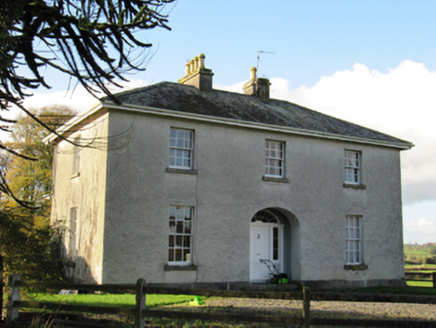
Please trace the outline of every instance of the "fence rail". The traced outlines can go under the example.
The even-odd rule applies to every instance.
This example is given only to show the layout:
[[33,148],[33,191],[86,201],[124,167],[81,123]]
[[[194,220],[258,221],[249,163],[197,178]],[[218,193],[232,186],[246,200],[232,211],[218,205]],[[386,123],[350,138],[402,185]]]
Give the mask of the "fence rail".
[[432,282],[433,284],[433,288],[436,288],[436,272],[425,272],[419,271],[421,272],[406,271],[405,273],[405,277],[407,281],[420,282]]
[[[144,327],[146,318],[152,317],[176,319],[192,319],[214,321],[260,322],[291,325],[302,325],[306,327],[313,325],[375,326],[416,327],[434,327],[435,322],[418,320],[409,321],[387,320],[374,320],[311,318],[310,301],[318,301],[378,302],[393,303],[409,303],[436,304],[436,296],[426,296],[371,294],[354,294],[319,292],[312,292],[305,286],[302,291],[278,292],[257,291],[209,290],[157,287],[146,285],[145,279],[138,279],[136,285],[116,285],[112,284],[98,285],[29,282],[21,281],[19,275],[12,275],[9,280],[9,287],[7,311],[7,319],[10,323],[18,318],[20,308],[42,308],[59,312],[75,312],[117,314],[127,315],[135,318],[135,327]],[[302,301],[302,308],[301,315],[296,314],[290,315],[249,314],[237,313],[212,313],[177,311],[151,310],[146,308],[146,294],[162,294],[191,295],[209,297],[280,299]],[[46,302],[24,301],[20,300],[20,287],[32,287],[40,289],[74,289],[86,291],[96,291],[130,293],[136,294],[136,303],[134,307],[117,307],[73,305]]]

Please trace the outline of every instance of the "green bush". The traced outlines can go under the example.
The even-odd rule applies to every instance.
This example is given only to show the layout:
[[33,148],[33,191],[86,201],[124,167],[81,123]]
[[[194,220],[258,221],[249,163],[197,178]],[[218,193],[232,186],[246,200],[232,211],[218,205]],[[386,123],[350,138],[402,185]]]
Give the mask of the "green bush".
[[432,256],[434,257],[427,257],[425,261],[426,264],[436,264],[436,256]]

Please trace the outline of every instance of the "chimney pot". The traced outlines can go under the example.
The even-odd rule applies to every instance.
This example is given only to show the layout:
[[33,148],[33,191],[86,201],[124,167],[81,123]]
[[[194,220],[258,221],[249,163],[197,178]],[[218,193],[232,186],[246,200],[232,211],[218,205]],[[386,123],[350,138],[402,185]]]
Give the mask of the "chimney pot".
[[256,97],[263,102],[269,102],[270,96],[270,83],[268,79],[264,78],[257,78],[256,75],[257,69],[253,66],[250,71],[251,71],[251,80],[246,83],[245,84],[243,90],[244,90],[244,94],[251,95],[255,96]]
[[202,91],[212,91],[212,81],[213,73],[211,69],[207,69],[204,64],[205,56],[204,54],[200,54],[200,55],[191,60],[185,65],[186,69],[186,74],[183,78],[178,81],[182,84],[192,85],[196,87]]
[[199,56],[200,64],[200,69],[204,69],[205,67],[204,60],[205,62],[205,56],[204,54],[200,54]]
[[256,67],[253,67],[250,69],[251,73],[251,81],[254,81],[256,79],[256,75],[257,71]]

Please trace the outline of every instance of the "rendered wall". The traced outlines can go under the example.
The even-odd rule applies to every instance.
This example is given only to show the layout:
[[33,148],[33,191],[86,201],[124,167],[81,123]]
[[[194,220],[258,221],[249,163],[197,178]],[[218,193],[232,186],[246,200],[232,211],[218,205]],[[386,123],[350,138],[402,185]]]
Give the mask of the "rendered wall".
[[[132,131],[130,142],[118,150],[108,153],[106,196],[103,269],[102,282],[107,283],[130,283],[141,277],[150,283],[205,282],[236,282],[249,280],[250,234],[250,220],[257,211],[267,208],[280,209],[285,215],[294,216],[292,228],[287,229],[288,246],[286,264],[293,280],[310,281],[359,281],[363,283],[403,278],[402,222],[399,151],[393,149],[235,127],[140,114],[112,112],[110,116],[110,135]],[[167,270],[168,237],[168,218],[170,205],[185,205],[195,207],[192,258],[195,265],[187,270]],[[170,173],[166,171],[169,161],[169,136],[171,127],[195,130],[195,174]],[[367,270],[345,270],[345,217],[350,214],[363,215],[363,255]],[[288,183],[263,181],[265,139],[286,141],[286,175]],[[362,150],[363,190],[344,188],[344,149]]]
[[69,140],[75,140],[79,135],[82,146],[80,153],[80,174],[73,174],[73,168],[74,146],[66,141],[61,141],[55,146],[54,179],[54,191],[51,220],[53,225],[63,227],[66,253],[71,254],[68,241],[71,232],[70,219],[70,211],[71,207],[77,207],[77,233],[76,238],[77,256],[71,259],[68,275],[77,282],[102,283],[103,242],[106,174],[107,128],[108,120],[106,115],[84,126],[77,132],[69,136]]

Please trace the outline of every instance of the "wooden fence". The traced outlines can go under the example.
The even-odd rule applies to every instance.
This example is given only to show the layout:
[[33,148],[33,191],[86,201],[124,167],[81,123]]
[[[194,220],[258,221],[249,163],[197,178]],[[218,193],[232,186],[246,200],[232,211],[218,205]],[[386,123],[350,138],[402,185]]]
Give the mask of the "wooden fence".
[[406,271],[405,274],[405,278],[407,281],[422,282],[432,282],[433,284],[433,288],[436,288],[436,272],[424,272],[420,271],[418,272],[410,271]]
[[[379,294],[354,294],[323,292],[312,292],[305,286],[302,291],[277,292],[206,290],[158,287],[147,285],[144,279],[139,279],[135,285],[116,285],[112,284],[94,285],[55,283],[25,282],[20,280],[19,275],[12,275],[9,280],[9,289],[7,311],[7,318],[10,323],[19,317],[19,308],[42,308],[59,312],[70,311],[71,312],[118,314],[133,316],[135,320],[135,327],[144,327],[146,318],[152,317],[178,319],[217,321],[245,322],[249,323],[258,322],[289,325],[301,325],[305,327],[312,325],[357,326],[434,327],[436,321],[415,320],[411,321],[387,320],[375,320],[311,318],[310,301],[317,301],[377,302],[407,303],[436,304],[436,296],[391,295]],[[296,300],[302,300],[302,308],[301,315],[278,315],[227,313],[212,313],[179,311],[151,310],[146,308],[146,294],[160,294],[191,295],[207,297],[250,298]],[[20,300],[20,287],[31,287],[41,289],[53,289],[58,290],[62,289],[124,293],[136,293],[136,303],[135,307],[125,308],[98,306],[69,305],[63,304]]]
[[[119,285],[111,284],[95,285],[60,283],[52,283],[30,282],[21,281],[19,275],[14,275],[9,278],[9,289],[7,309],[7,322],[11,323],[19,317],[19,308],[46,309],[61,312],[67,311],[102,314],[119,314],[135,317],[135,327],[145,327],[145,318],[150,317],[181,319],[195,319],[213,321],[267,322],[272,323],[295,324],[309,327],[310,319],[310,290],[306,286],[302,292],[265,292],[243,291],[203,290],[192,289],[170,288],[147,286],[144,279],[139,279],[135,285]],[[172,311],[152,310],[146,309],[146,294],[160,294],[191,295],[209,297],[259,298],[272,299],[303,300],[302,315],[298,317],[263,315],[200,313]],[[117,293],[136,293],[136,304],[134,308],[122,308],[116,307],[71,305],[48,302],[20,301],[20,287],[43,289],[61,289],[91,291],[99,291]]]

